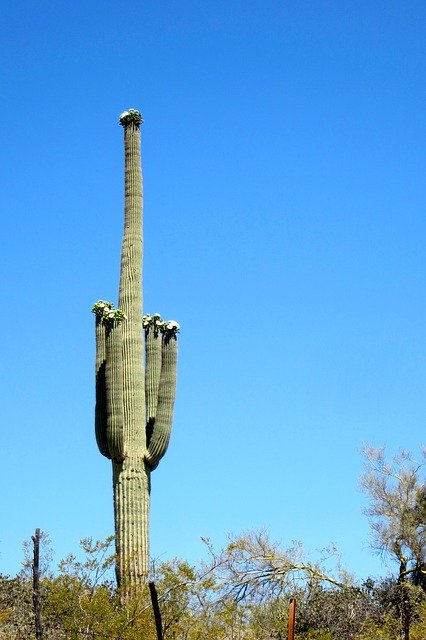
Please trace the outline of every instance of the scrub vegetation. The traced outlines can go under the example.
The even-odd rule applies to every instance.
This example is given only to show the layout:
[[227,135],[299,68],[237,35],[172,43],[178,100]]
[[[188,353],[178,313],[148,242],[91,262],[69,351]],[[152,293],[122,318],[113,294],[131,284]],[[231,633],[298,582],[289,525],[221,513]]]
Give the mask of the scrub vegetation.
[[[368,516],[371,520],[373,549],[388,557],[395,567],[394,572],[380,578],[370,577],[358,581],[345,571],[335,549],[326,549],[316,561],[310,561],[300,542],[286,549],[271,541],[266,531],[253,531],[231,538],[223,549],[216,550],[208,539],[203,539],[207,558],[196,566],[177,558],[160,563],[151,562],[148,579],[155,582],[162,619],[162,635],[165,640],[267,640],[286,639],[290,598],[297,599],[296,640],[424,640],[426,633],[425,507],[426,495],[423,463],[416,463],[408,453],[402,453],[388,462],[382,449],[365,448],[365,471],[361,483],[369,498]],[[43,635],[44,639],[157,640],[157,634],[147,583],[123,600],[123,586],[117,586],[113,571],[116,560],[113,535],[105,541],[82,540],[79,556],[69,555],[54,572],[48,567],[49,545],[45,536],[41,536],[42,544],[40,574]],[[16,577],[0,576],[0,640],[25,640],[35,636],[31,548],[30,542],[26,547],[27,557],[22,570]]]

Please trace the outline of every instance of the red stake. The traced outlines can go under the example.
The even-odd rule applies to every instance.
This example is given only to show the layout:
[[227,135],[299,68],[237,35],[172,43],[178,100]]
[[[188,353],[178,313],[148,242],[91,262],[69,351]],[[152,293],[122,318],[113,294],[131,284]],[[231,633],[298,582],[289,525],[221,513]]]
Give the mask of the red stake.
[[295,630],[296,608],[296,601],[293,597],[290,600],[289,610],[288,631],[288,640],[294,640],[295,634]]

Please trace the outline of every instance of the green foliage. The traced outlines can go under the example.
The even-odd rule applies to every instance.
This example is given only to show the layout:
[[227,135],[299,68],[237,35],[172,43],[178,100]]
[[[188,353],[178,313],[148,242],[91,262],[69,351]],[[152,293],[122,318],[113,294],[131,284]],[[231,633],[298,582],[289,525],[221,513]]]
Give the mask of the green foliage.
[[112,579],[111,570],[115,561],[115,555],[113,548],[114,536],[109,536],[103,541],[94,541],[89,537],[81,540],[80,547],[85,555],[83,560],[78,560],[74,554],[70,554],[59,563],[59,570],[61,575],[71,577],[81,584],[86,588],[93,589],[99,584],[108,585],[109,589],[113,590],[114,584]]
[[315,630],[310,630],[304,633],[298,633],[296,636],[296,640],[332,640],[335,638],[331,632],[324,632],[319,630],[313,629]]
[[0,640],[28,640],[33,634],[32,586],[30,582],[22,576],[11,578],[4,576],[0,576]]
[[298,606],[297,625],[298,632],[305,638],[310,638],[314,630],[321,637],[354,638],[367,621],[378,621],[380,617],[380,609],[373,594],[360,587],[354,588],[338,589],[334,587],[330,588],[320,584],[311,582],[300,593],[297,597]]
[[379,623],[372,620],[367,621],[363,630],[357,637],[357,640],[400,640],[401,636],[401,630],[400,625],[397,619],[388,613]]
[[[342,583],[338,587],[336,577],[325,573],[323,562],[307,563],[299,544],[284,550],[269,540],[264,532],[252,533],[232,539],[224,549],[214,553],[209,544],[210,561],[197,567],[181,559],[174,559],[153,565],[151,578],[156,582],[165,640],[283,640],[287,638],[289,599],[293,596],[297,600],[296,640],[399,640],[402,631],[397,610],[398,598],[398,582],[387,579],[376,584],[371,579],[360,585]],[[102,541],[83,539],[79,556],[71,554],[61,562],[55,575],[45,563],[42,579],[42,615],[46,640],[157,640],[149,591],[146,585],[132,590],[131,596],[115,586],[113,571],[115,559],[113,549],[114,536]],[[0,640],[26,640],[33,637],[33,618],[30,575],[24,570],[15,578],[0,577]],[[409,640],[423,640],[426,636],[426,600],[420,597],[422,590],[413,586],[416,596],[412,604],[413,613]]]
[[426,601],[424,600],[420,603],[414,608],[414,622],[412,625],[410,632],[410,636],[411,640],[425,640],[426,636]]

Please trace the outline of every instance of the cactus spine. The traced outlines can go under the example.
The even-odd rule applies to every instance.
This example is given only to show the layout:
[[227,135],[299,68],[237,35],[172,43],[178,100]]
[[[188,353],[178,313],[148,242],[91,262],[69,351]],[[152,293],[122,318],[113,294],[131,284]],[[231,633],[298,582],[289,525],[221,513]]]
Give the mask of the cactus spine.
[[148,541],[150,488],[150,475],[166,451],[170,436],[176,385],[177,341],[178,324],[173,321],[163,321],[158,314],[151,316],[142,316],[142,179],[140,145],[140,126],[143,121],[139,111],[131,109],[120,116],[120,123],[124,129],[125,169],[125,213],[119,291],[119,308],[115,309],[111,303],[100,300],[92,309],[96,317],[96,388],[95,433],[100,453],[112,460],[116,549],[116,572],[118,584],[127,588],[143,584],[148,573],[149,551]]

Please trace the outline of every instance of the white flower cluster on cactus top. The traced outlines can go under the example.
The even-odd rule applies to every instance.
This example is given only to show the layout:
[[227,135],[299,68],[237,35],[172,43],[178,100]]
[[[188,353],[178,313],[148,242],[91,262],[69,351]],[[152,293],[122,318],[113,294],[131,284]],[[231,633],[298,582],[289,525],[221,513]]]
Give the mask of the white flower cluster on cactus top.
[[151,328],[154,330],[154,334],[158,334],[160,332],[167,336],[175,336],[180,330],[180,325],[176,321],[172,320],[167,321],[163,320],[159,314],[153,314],[152,316],[148,314],[143,316],[143,326],[146,332]]
[[115,309],[113,304],[107,301],[100,300],[92,307],[92,312],[101,320],[102,324],[109,325],[120,324],[124,320],[128,318],[121,309]]
[[[101,320],[102,324],[109,325],[120,324],[122,321],[127,319],[127,317],[121,309],[116,309],[112,303],[100,299],[92,308],[92,312]],[[144,315],[142,319],[143,327],[146,331],[152,327],[156,336],[160,332],[167,336],[175,336],[180,330],[180,326],[177,322],[172,320],[166,321],[161,318],[160,314],[156,314],[150,315]]]
[[119,119],[119,123],[123,126],[125,126],[129,124],[133,124],[138,126],[143,123],[143,119],[141,114],[138,110],[134,109],[130,109],[125,111],[120,115]]

